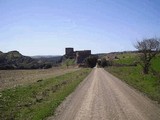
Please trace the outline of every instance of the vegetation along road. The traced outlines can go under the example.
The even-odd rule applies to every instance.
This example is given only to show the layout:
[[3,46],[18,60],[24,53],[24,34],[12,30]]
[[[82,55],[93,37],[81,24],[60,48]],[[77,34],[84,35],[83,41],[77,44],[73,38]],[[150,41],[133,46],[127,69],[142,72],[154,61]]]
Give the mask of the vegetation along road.
[[121,81],[101,68],[94,68],[92,72],[89,75],[67,99],[58,107],[56,111],[55,116],[47,118],[49,119],[47,120],[53,120],[51,119],[58,120],[159,120],[160,118],[160,108],[152,101],[134,89],[130,87],[125,83]]

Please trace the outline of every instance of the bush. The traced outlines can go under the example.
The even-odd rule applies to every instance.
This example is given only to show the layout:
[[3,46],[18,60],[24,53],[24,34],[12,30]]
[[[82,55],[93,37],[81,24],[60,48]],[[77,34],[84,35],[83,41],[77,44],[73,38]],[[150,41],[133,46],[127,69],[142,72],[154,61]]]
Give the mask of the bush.
[[104,57],[101,61],[101,66],[104,67],[109,66],[109,61],[107,61]]
[[45,64],[44,69],[47,69],[52,67],[52,65],[48,63],[49,64]]
[[91,56],[85,59],[85,64],[88,66],[86,67],[91,67],[92,68],[96,66],[98,57],[96,56]]
[[101,66],[101,60],[98,60],[97,63],[100,68]]
[[109,61],[104,58],[100,59],[102,60],[98,60],[97,64],[98,62],[98,66],[103,67],[110,66],[111,65]]
[[115,58],[115,59],[119,59],[116,55]]

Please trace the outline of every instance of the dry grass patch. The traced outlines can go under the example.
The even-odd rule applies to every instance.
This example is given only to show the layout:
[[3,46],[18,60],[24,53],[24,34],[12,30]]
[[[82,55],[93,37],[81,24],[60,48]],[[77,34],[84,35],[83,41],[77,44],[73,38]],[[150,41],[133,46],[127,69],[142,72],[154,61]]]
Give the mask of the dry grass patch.
[[74,68],[70,68],[66,69],[68,68],[55,67],[55,68],[48,69],[44,69],[28,70],[0,70],[0,90],[4,89],[5,88],[9,88],[14,87],[20,85],[24,85],[26,84],[35,82],[41,80],[53,77],[64,74],[70,72],[72,72],[77,70],[79,69]]

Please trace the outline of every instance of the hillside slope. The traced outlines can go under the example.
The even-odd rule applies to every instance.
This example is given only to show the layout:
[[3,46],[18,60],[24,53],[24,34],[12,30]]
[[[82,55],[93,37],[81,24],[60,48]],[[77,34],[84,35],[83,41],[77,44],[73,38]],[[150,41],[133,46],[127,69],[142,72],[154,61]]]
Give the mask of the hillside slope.
[[7,53],[2,53],[1,51],[0,56],[0,69],[34,69],[43,68],[47,68],[51,67],[51,65],[44,62],[39,61],[27,56],[24,56],[17,51],[11,51]]

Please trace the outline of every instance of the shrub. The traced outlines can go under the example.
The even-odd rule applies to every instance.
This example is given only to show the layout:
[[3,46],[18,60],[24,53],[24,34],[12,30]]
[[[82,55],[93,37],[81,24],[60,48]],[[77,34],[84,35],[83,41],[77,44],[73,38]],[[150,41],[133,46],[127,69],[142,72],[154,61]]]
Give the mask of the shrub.
[[104,67],[109,66],[109,61],[108,61],[104,58],[102,58],[101,62],[101,66]]
[[92,68],[96,66],[98,57],[96,56],[89,56],[91,57],[87,57],[85,60],[85,65],[86,63],[87,67],[91,67]]

